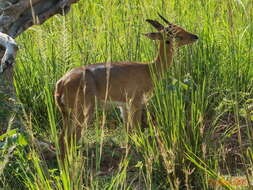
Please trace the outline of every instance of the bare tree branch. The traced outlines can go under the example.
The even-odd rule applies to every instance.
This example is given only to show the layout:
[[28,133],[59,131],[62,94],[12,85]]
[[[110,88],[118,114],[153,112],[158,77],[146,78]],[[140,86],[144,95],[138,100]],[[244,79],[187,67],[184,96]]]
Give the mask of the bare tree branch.
[[[0,61],[0,96],[5,98],[0,98],[0,109],[2,113],[11,113],[14,108],[13,101],[9,100],[15,98],[15,92],[13,86],[13,68],[12,66],[15,62],[15,58],[18,48],[18,47],[14,39],[23,32],[27,29],[33,25],[38,25],[43,23],[52,16],[56,14],[60,14],[65,15],[69,10],[72,4],[80,0],[0,0]],[[3,120],[0,114],[0,135],[6,126],[6,121]]]
[[15,42],[12,38],[16,37],[23,32],[32,25],[36,25],[44,23],[48,19],[54,15],[59,13],[62,14],[66,14],[70,8],[71,5],[79,0],[0,0],[0,32],[1,40],[0,44],[5,48],[5,52],[1,62],[0,73],[2,73],[7,67],[12,65],[14,62],[17,49],[17,46]]
[[16,53],[18,49],[18,47],[14,39],[11,37],[5,34],[0,32],[0,45],[4,47],[5,48],[5,52],[2,58],[0,68],[0,73],[1,73],[10,66],[14,64],[15,63],[15,59]]

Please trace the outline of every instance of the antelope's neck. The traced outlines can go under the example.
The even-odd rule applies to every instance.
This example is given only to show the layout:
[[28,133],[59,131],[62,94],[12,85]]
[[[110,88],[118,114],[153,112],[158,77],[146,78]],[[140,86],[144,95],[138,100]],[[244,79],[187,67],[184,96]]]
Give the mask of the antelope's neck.
[[173,60],[173,52],[174,54],[173,46],[173,42],[169,43],[169,44],[164,41],[159,41],[159,48],[156,59],[154,61],[152,65],[155,66],[152,68],[154,73],[157,77],[159,80],[159,78],[163,78],[164,74],[170,65],[172,64]]

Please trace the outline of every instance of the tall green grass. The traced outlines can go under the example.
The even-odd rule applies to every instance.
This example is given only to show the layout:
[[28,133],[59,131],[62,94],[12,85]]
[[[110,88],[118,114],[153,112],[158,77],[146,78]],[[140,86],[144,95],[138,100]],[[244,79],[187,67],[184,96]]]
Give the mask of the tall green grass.
[[[248,108],[252,101],[253,53],[253,4],[251,0],[232,0],[228,1],[210,0],[198,0],[194,1],[184,0],[157,1],[145,0],[82,0],[74,6],[66,17],[56,16],[41,26],[32,27],[17,39],[21,47],[17,59],[15,79],[16,92],[21,109],[20,116],[24,124],[21,132],[15,132],[24,139],[17,141],[11,132],[1,138],[1,156],[9,159],[8,165],[1,161],[5,166],[2,172],[0,185],[5,189],[125,189],[226,189],[248,189],[248,187],[228,181],[234,176],[247,177],[251,181],[252,157],[252,120]],[[39,148],[34,145],[32,136],[41,137],[57,144],[57,136],[62,125],[61,117],[56,108],[53,98],[54,85],[61,76],[73,67],[107,61],[138,61],[147,62],[153,60],[157,50],[156,44],[141,34],[155,30],[144,21],[148,18],[158,19],[157,12],[159,12],[171,21],[198,35],[200,39],[195,44],[176,50],[173,66],[168,71],[164,80],[155,82],[156,86],[153,97],[147,106],[147,127],[145,131],[137,131],[132,134],[126,134],[117,110],[105,113],[97,112],[93,127],[85,130],[82,145],[74,147],[69,154],[70,163],[66,169],[56,160],[45,161],[41,156]],[[7,152],[14,145],[16,146],[11,158]]]

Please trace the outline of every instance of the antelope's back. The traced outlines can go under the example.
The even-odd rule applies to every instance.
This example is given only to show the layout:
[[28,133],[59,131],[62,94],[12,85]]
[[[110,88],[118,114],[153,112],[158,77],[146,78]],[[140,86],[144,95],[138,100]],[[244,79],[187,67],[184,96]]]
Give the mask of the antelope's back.
[[113,63],[101,63],[87,66],[86,69],[91,71],[95,80],[99,99],[104,100],[105,98],[106,92],[108,89],[108,98],[114,101],[122,102],[126,102],[126,98],[132,98],[140,95],[144,93],[149,91],[152,85],[152,83],[149,71],[147,64],[128,62],[115,62]]

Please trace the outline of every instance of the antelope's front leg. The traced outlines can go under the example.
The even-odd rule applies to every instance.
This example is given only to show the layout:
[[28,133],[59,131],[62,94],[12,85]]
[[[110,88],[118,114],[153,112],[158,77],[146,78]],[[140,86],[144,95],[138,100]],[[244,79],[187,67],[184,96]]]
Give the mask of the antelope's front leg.
[[123,106],[120,108],[123,121],[124,124],[127,129],[127,131],[131,131],[130,132],[136,127],[137,127],[141,126],[141,122],[143,106],[139,104],[133,104],[129,106]]
[[142,116],[143,106],[141,105],[140,105],[133,107],[130,111],[129,109],[131,116],[131,126],[129,127],[134,128],[132,127],[137,128],[141,127],[141,122]]

